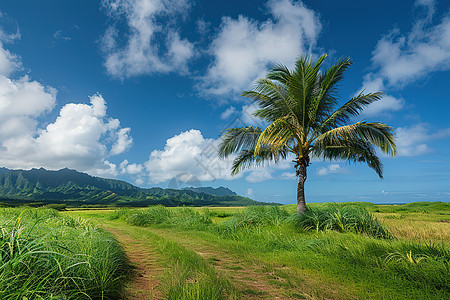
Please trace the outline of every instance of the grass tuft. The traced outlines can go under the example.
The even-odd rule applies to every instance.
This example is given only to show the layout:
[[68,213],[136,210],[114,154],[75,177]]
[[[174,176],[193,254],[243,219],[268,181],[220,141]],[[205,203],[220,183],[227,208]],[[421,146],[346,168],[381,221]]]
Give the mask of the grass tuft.
[[108,233],[99,229],[89,222],[81,218],[60,217],[55,210],[29,209],[16,209],[0,209],[0,299],[120,299],[121,283],[125,278],[127,267],[125,256],[117,241]]
[[394,236],[381,223],[375,216],[367,211],[364,207],[352,205],[340,205],[337,204],[320,208],[310,208],[303,214],[291,216],[290,220],[295,226],[307,231],[313,230],[316,231],[321,231],[334,230],[340,232],[349,232],[362,233],[377,238],[385,238],[390,239]]

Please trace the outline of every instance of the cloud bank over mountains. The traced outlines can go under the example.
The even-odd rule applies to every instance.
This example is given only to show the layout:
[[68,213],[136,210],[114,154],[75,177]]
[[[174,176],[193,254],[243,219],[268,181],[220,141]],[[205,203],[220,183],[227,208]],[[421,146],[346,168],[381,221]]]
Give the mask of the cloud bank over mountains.
[[19,57],[4,48],[4,42],[12,42],[12,39],[3,38],[0,42],[0,165],[9,168],[21,168],[44,167],[48,169],[58,169],[68,167],[96,175],[109,176],[116,176],[118,172],[116,165],[111,163],[107,160],[110,156],[117,155],[129,149],[132,143],[130,128],[120,128],[120,120],[108,117],[106,102],[100,94],[96,94],[90,97],[90,104],[74,103],[68,103],[61,108],[57,119],[43,127],[40,121],[57,107],[57,90],[32,79],[29,75],[19,76],[12,76],[21,71],[22,63]]

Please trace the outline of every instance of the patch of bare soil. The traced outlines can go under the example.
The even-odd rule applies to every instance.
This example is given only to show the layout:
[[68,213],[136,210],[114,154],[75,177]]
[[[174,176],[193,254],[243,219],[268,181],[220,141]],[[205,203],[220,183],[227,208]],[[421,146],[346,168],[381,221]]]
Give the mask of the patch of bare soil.
[[163,269],[159,263],[160,259],[158,254],[155,250],[149,249],[142,243],[123,232],[115,228],[103,227],[112,233],[123,246],[130,263],[133,267],[132,278],[126,289],[127,295],[127,299],[146,300],[152,299],[153,300],[164,299],[161,293],[158,289],[159,282],[158,277],[162,272]]

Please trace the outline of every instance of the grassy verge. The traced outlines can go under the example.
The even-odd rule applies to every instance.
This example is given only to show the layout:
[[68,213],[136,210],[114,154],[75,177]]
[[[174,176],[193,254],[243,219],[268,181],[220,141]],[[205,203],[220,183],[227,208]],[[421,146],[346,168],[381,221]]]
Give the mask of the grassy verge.
[[114,228],[123,232],[138,240],[150,249],[154,249],[160,254],[164,261],[165,270],[161,276],[161,284],[160,289],[165,299],[181,300],[226,299],[238,299],[236,291],[228,279],[217,276],[213,267],[209,264],[199,255],[193,251],[182,246],[176,242],[151,232],[143,228],[127,226],[121,223],[110,222],[106,222],[106,226],[110,228]]
[[[293,274],[312,274],[324,282],[338,282],[347,288],[338,298],[348,298],[350,294],[357,298],[428,299],[444,299],[450,297],[450,256],[449,245],[443,240],[413,240],[403,237],[397,239],[371,214],[366,211],[378,209],[369,205],[360,205],[356,208],[342,205],[318,205],[310,211],[311,215],[304,216],[302,220],[292,216],[289,211],[278,207],[252,207],[235,213],[230,217],[224,216],[225,221],[219,224],[213,223],[211,217],[218,217],[219,211],[213,215],[207,210],[201,211],[183,208],[172,209],[161,207],[153,207],[137,211],[125,210],[109,214],[110,219],[125,219],[129,224],[160,229],[172,229],[212,244],[253,261],[257,260],[277,271],[287,266],[291,269],[283,275],[288,279]],[[320,288],[327,289],[326,285],[322,286],[316,281],[312,294],[322,295]]]
[[111,234],[100,229],[84,219],[61,216],[54,210],[12,208],[14,209],[0,209],[0,299],[121,299],[122,281],[126,280],[127,266],[125,257],[118,243]]

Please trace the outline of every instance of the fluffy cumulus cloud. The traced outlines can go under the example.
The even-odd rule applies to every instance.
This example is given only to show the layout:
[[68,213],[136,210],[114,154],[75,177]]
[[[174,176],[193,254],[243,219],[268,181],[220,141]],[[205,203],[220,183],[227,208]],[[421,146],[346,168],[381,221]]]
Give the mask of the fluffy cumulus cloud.
[[56,101],[56,90],[50,87],[47,87],[36,81],[31,80],[27,75],[16,80],[8,78],[4,75],[0,75],[0,138],[3,140],[25,135],[33,134],[37,124],[36,118],[41,115],[53,109]]
[[250,172],[250,174],[246,177],[246,181],[250,182],[251,183],[255,183],[265,181],[273,178],[272,173],[274,171],[269,168],[261,168]]
[[21,67],[21,64],[20,59],[18,56],[11,53],[6,49],[4,48],[2,43],[0,39],[0,74],[8,76],[11,73]]
[[116,155],[126,150],[131,146],[132,140],[129,134],[130,128],[120,128],[119,120],[108,117],[106,112],[107,108],[105,101],[101,95],[97,94],[90,97],[90,104],[83,104],[69,103],[62,107],[56,120],[41,129],[39,120],[55,108],[57,91],[53,88],[44,85],[26,76],[15,79],[7,77],[12,72],[17,71],[21,64],[18,57],[5,50],[0,43],[0,53],[7,53],[6,57],[7,61],[1,61],[0,74],[0,165],[11,168],[21,168],[44,167],[50,169],[56,169],[68,167],[98,175],[109,176],[117,174],[117,166],[106,159],[112,155]]
[[229,118],[236,113],[236,108],[233,106],[231,106],[227,108],[220,116],[221,119],[225,120]]
[[317,169],[317,175],[321,176],[325,176],[330,174],[343,173],[347,170],[346,169],[341,167],[339,164],[331,164],[326,167],[321,167]]
[[204,138],[200,131],[192,129],[175,136],[167,140],[163,150],[156,150],[152,151],[145,165],[150,182],[155,183],[164,182],[178,177],[183,174],[186,176],[194,177],[201,181],[212,181],[218,179],[232,179],[231,172],[231,159],[223,160],[217,158],[218,140]]
[[[185,74],[188,70],[188,63],[195,56],[194,46],[190,41],[181,37],[177,29],[176,20],[181,18],[190,8],[192,2],[185,0],[103,0],[103,6],[110,18],[111,23],[108,27],[101,41],[101,47],[105,57],[105,65],[109,74],[115,77],[121,78],[146,74],[176,72]],[[119,31],[116,23],[124,21],[128,31],[124,33]]]
[[139,174],[143,171],[144,167],[140,164],[134,164],[136,163],[131,164],[127,161],[129,160],[124,160],[120,165],[120,172],[124,174],[129,174],[134,175]]
[[[363,112],[363,116],[370,116],[379,115],[383,113],[397,111],[401,110],[403,107],[405,102],[403,98],[397,98],[392,95],[384,94],[381,100],[373,103],[368,106]],[[368,93],[373,93],[383,91],[385,91],[385,85],[382,78],[371,73],[364,76],[363,87],[359,92]]]
[[421,123],[422,124],[417,124],[411,127],[401,127],[396,129],[397,147],[398,156],[416,156],[428,153],[434,150],[429,146],[428,142],[433,140],[442,139],[450,137],[450,128],[442,129],[436,132],[431,132],[429,125]]
[[[145,168],[145,172],[139,173],[139,176],[148,178],[151,183],[158,183],[170,181],[175,179],[179,181],[198,181],[231,180],[245,175],[247,181],[253,183],[264,181],[273,178],[272,174],[280,170],[292,168],[292,162],[288,159],[276,165],[270,163],[264,166],[246,170],[240,173],[236,176],[231,176],[231,171],[232,163],[235,157],[233,156],[223,160],[218,158],[217,154],[219,139],[204,138],[202,134],[199,130],[192,129],[181,133],[167,140],[164,149],[160,150],[153,150],[150,155],[148,161],[144,163]],[[132,172],[126,170],[122,167],[129,167],[128,160],[121,164],[121,168],[127,173],[132,174]]]
[[423,17],[418,19],[413,26],[409,34],[403,35],[398,30],[394,30],[380,39],[373,53],[373,59],[374,64],[380,67],[380,75],[387,80],[390,85],[401,85],[409,83],[430,73],[435,71],[446,70],[450,70],[450,11],[447,11],[440,21],[435,24],[433,22],[435,11],[434,1],[425,1],[421,0],[416,2],[417,9],[424,9],[425,13]]
[[[0,30],[0,74],[5,76],[9,75],[15,71],[21,69],[22,65],[20,57],[17,55],[12,53],[4,47],[4,43],[11,43],[20,38],[20,32],[18,31],[13,34],[5,32],[1,27]],[[0,11],[0,19],[4,18]]]
[[297,176],[295,172],[283,172],[280,177],[281,179],[290,180],[297,179]]
[[[408,34],[402,34],[398,29],[394,29],[379,40],[372,54],[372,61],[374,65],[379,70],[368,74],[364,77],[363,88],[366,92],[379,91],[383,91],[393,88],[400,88],[406,85],[437,71],[441,71],[450,70],[450,11],[447,10],[438,22],[433,22],[435,18],[435,1],[429,0],[419,0],[415,2],[415,6],[421,16],[416,20]],[[404,100],[388,95],[380,101],[368,107],[366,114],[378,114],[388,111],[395,111],[403,108]]]
[[131,128],[120,128],[116,133],[117,137],[116,141],[112,146],[110,153],[112,155],[117,155],[127,150],[131,147],[133,141],[130,134],[131,130]]
[[[0,164],[12,168],[28,168],[41,166],[51,169],[56,169],[68,167],[98,175],[113,175],[117,174],[116,166],[105,159],[112,154],[116,155],[126,150],[131,145],[131,139],[128,135],[125,142],[117,119],[107,118],[105,102],[101,95],[90,96],[91,104],[83,104],[69,103],[62,107],[58,116],[54,122],[47,125],[44,129],[39,130],[34,123],[27,132],[23,131],[2,139]],[[111,150],[109,150],[106,142],[111,137],[116,141]],[[118,142],[127,145],[120,148],[121,152],[115,147]],[[129,128],[124,129],[128,132]]]
[[301,1],[281,0],[271,0],[266,4],[271,17],[263,23],[241,15],[236,19],[228,17],[223,17],[219,32],[208,50],[213,57],[213,62],[209,67],[206,74],[201,80],[199,88],[203,93],[218,95],[239,92],[250,87],[252,82],[259,77],[264,76],[268,66],[277,63],[282,63],[286,65],[291,65],[299,54],[308,53],[314,48],[321,29],[319,17],[314,11],[306,7]]

